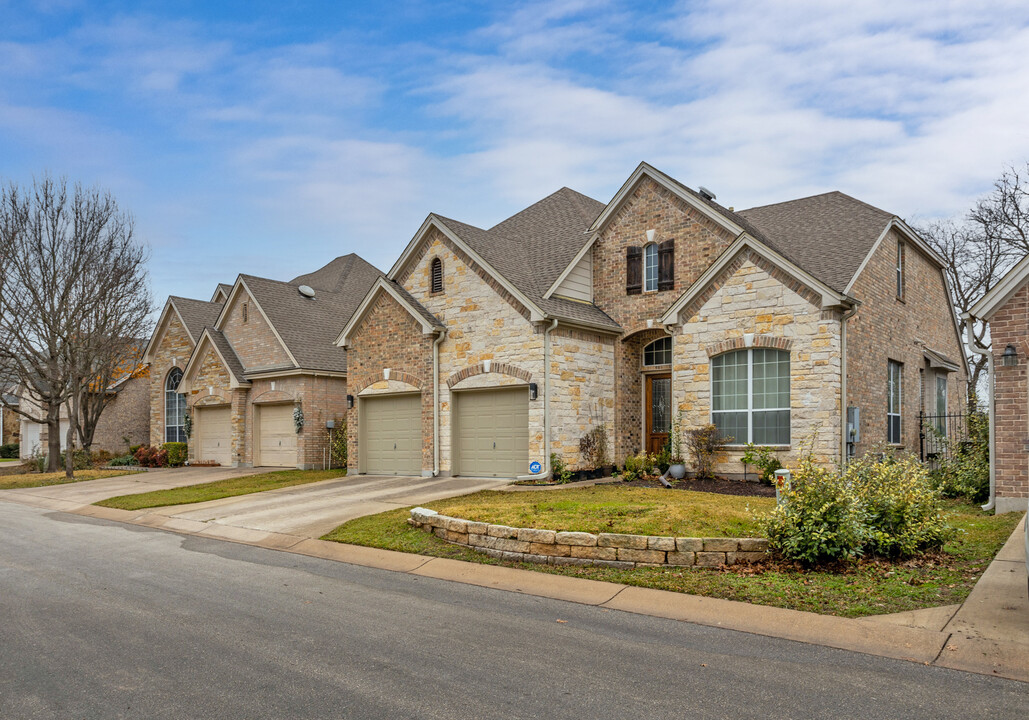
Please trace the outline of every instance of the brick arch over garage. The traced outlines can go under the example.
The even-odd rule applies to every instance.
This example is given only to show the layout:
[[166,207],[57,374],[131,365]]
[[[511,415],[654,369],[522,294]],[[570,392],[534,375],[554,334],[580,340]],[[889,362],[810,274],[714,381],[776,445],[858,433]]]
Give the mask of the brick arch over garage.
[[531,381],[531,373],[514,365],[497,362],[490,362],[488,371],[484,362],[466,367],[450,376],[446,382],[448,388],[452,388],[458,383],[471,377],[488,373],[495,373],[510,376],[527,383]]
[[402,382],[417,389],[422,389],[422,382],[420,378],[414,375],[401,370],[391,369],[387,379],[384,372],[367,375],[355,379],[354,386],[355,394],[358,394],[375,384],[385,380]]

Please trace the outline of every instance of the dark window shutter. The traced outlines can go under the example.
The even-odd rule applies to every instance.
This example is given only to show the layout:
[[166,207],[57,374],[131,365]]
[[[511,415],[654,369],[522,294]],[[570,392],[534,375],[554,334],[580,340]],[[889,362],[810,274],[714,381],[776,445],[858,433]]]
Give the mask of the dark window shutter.
[[626,293],[630,295],[635,294],[640,294],[642,291],[642,248],[638,247],[626,247]]
[[668,240],[660,243],[658,249],[658,290],[661,291],[674,289],[674,240]]

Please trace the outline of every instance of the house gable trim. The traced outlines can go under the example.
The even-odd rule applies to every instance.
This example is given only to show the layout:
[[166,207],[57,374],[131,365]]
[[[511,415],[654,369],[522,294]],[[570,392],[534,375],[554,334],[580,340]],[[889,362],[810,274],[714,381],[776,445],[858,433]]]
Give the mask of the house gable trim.
[[231,306],[241,289],[245,290],[251,299],[278,342],[295,367],[299,368],[300,364],[295,357],[263,309],[259,301],[242,277],[238,277],[218,316],[214,326],[218,330],[222,330],[223,324],[227,317]]
[[209,330],[205,327],[200,339],[183,370],[183,376],[180,386],[185,386],[183,391],[187,392],[192,389],[192,372],[199,367],[206,350],[209,346],[214,351],[225,369],[229,379],[229,389],[246,388],[252,386],[248,380],[241,381],[236,378],[224,356],[210,337]]
[[1020,290],[1029,279],[1029,254],[1017,264],[988,292],[965,314],[965,318],[972,317],[988,322],[1005,303]]
[[392,287],[391,282],[380,277],[376,281],[337,338],[335,344],[343,348],[348,344],[349,335],[357,328],[359,323],[371,308],[374,302],[382,292],[386,292],[406,311],[420,324],[423,334],[427,335],[436,333],[439,329],[433,325],[419,312],[398,292]]
[[582,259],[591,249],[597,240],[599,233],[594,233],[588,240],[554,282],[543,295],[544,299],[548,299],[553,295]]
[[171,312],[175,313],[194,347],[196,346],[197,339],[193,337],[176,306],[173,300],[169,297],[161,314],[150,341],[147,346],[143,356],[143,363],[152,363],[151,355],[159,345],[167,329],[167,325]]

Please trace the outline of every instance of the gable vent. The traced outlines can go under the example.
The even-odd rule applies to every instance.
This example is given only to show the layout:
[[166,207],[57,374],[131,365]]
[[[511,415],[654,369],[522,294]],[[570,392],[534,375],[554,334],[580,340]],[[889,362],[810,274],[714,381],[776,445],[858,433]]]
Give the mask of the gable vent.
[[707,201],[713,201],[717,196],[711,191],[703,186],[699,186],[698,189],[699,194]]

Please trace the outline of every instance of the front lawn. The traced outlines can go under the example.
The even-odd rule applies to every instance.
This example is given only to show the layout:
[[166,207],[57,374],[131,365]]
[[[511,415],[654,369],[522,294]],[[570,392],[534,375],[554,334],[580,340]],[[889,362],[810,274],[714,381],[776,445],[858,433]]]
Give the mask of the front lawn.
[[[716,569],[696,568],[642,568],[623,570],[594,567],[564,567],[500,561],[466,548],[452,545],[407,524],[408,510],[398,510],[352,520],[335,529],[322,539],[472,562],[506,565],[525,569],[847,617],[859,617],[961,603],[1022,517],[1017,512],[996,516],[982,512],[977,506],[959,501],[947,501],[947,511],[959,535],[941,551],[908,561],[891,562],[868,559],[833,569],[807,570],[789,563],[773,562]],[[562,504],[558,498],[533,498],[537,493],[490,493],[478,495],[513,495],[512,506],[523,503],[522,515],[509,508],[510,515],[474,514],[476,494],[428,504],[435,511],[468,519],[509,518],[512,526],[557,528],[546,521],[525,522],[537,504],[543,513],[550,513],[550,503]],[[673,525],[656,518],[651,522],[666,535],[699,535],[694,526]],[[633,521],[613,518],[609,532],[636,532],[647,525],[638,514]],[[720,496],[705,498],[706,502],[732,509],[736,497]],[[597,532],[596,517],[575,528]],[[752,535],[754,524],[724,525],[743,528]],[[630,499],[632,504],[652,502],[648,497]],[[581,491],[556,491],[540,493],[547,496]],[[760,508],[757,498],[741,498]],[[677,497],[687,493],[666,493]]]
[[113,497],[94,504],[102,506],[127,510],[135,510],[156,507],[197,503],[229,497],[238,496],[343,477],[347,471],[339,469],[332,470],[284,470],[230,478],[223,480],[163,490]]
[[75,470],[73,478],[67,478],[64,471],[53,473],[32,473],[5,475],[0,475],[0,489],[12,489],[42,487],[63,484],[135,474],[140,471],[131,469],[129,470]]

